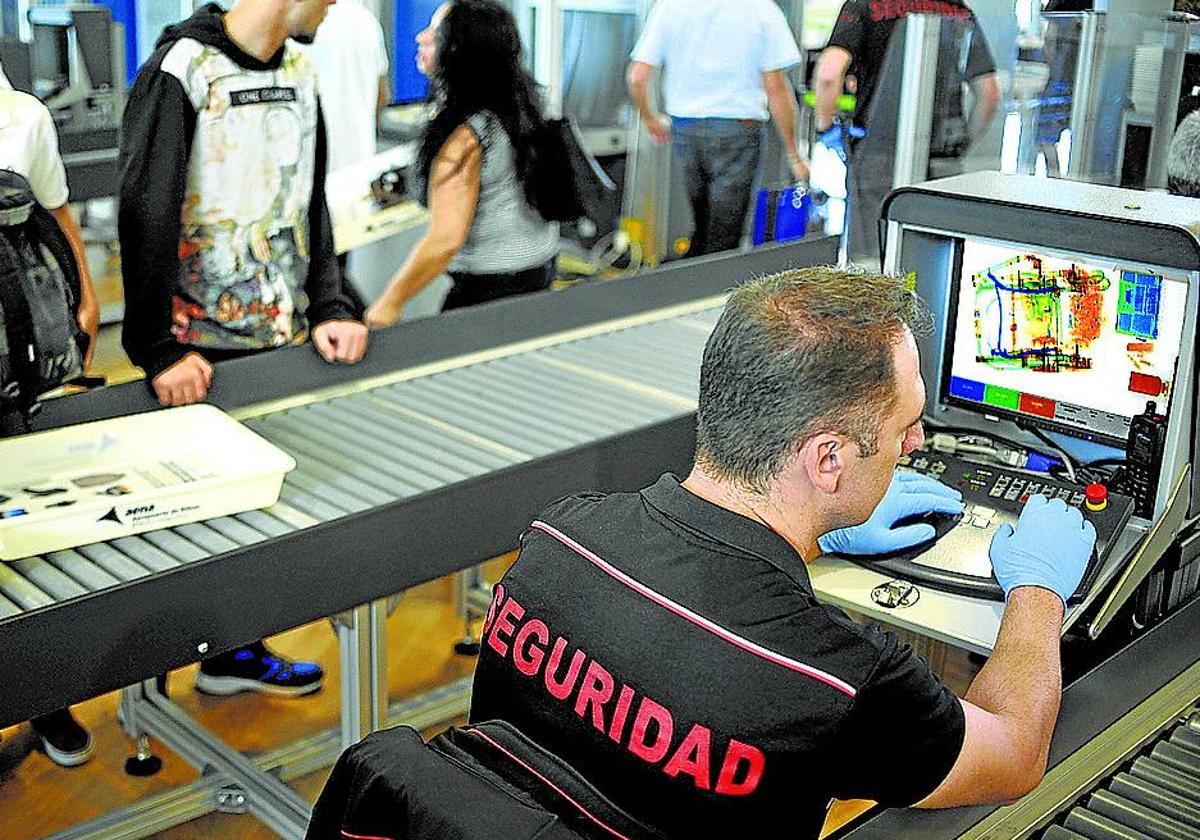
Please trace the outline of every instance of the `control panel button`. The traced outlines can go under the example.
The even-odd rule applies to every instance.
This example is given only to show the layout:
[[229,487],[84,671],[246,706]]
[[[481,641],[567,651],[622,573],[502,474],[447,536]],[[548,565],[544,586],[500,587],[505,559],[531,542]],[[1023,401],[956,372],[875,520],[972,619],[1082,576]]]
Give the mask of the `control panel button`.
[[1088,510],[1098,512],[1106,509],[1108,502],[1107,498],[1108,494],[1107,488],[1103,484],[1097,483],[1091,483],[1085,490],[1086,506]]
[[977,516],[983,517],[989,519],[995,516],[995,509],[981,505],[975,505],[972,509],[972,513]]

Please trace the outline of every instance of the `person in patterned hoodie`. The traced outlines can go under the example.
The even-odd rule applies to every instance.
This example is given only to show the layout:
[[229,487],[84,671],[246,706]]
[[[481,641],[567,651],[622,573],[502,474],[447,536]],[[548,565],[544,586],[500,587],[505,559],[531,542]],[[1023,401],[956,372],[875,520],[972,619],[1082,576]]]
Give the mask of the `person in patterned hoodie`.
[[[132,361],[145,370],[148,382],[162,406],[184,405],[204,399],[214,375],[214,362],[311,340],[326,362],[356,363],[366,351],[367,331],[344,292],[324,196],[326,145],[313,64],[287,40],[310,41],[333,0],[241,0],[227,13],[212,3],[163,33],[130,92],[123,120],[120,151],[119,228],[125,296],[123,344]],[[202,662],[195,685],[205,693],[225,695],[247,690],[294,696],[318,690],[324,675],[317,664],[288,661],[257,642]]]
[[165,30],[131,90],[123,121],[120,154],[119,225],[126,307],[122,342],[132,361],[143,368],[160,404],[181,405],[202,400],[211,382],[214,362],[271,348],[302,343],[309,337],[326,361],[354,363],[364,354],[368,335],[342,285],[324,194],[327,143],[318,105],[315,68],[287,39],[311,41],[332,0],[241,0],[226,15],[216,4],[205,5],[192,17]]

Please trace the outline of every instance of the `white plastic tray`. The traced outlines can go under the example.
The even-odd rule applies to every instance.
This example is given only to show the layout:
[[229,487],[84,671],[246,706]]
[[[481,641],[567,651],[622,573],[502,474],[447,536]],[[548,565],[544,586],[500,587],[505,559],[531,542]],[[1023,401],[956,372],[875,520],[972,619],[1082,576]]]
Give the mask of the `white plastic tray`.
[[264,507],[276,503],[285,474],[296,466],[293,458],[213,406],[195,405],[106,420],[0,440],[0,560],[11,560]]

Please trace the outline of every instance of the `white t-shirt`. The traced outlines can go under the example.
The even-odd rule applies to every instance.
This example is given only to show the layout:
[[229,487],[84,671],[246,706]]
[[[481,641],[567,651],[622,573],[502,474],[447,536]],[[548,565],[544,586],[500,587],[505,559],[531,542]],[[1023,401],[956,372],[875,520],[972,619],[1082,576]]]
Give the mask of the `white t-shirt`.
[[697,118],[766,119],[770,116],[761,73],[788,68],[800,62],[800,53],[781,9],[771,0],[660,0],[654,5],[631,58],[655,66],[665,66],[665,112],[674,117]]
[[23,92],[2,90],[0,94],[0,167],[20,174],[29,181],[36,198],[43,207],[50,210],[56,209],[66,204],[69,196],[64,166],[60,155],[57,134],[50,112],[37,98]]
[[2,66],[0,68],[0,90],[12,90],[13,88],[11,84],[7,78],[4,74]]
[[328,168],[331,172],[376,154],[376,116],[380,78],[387,74],[389,64],[382,28],[373,14],[361,5],[343,1],[330,6],[311,46],[300,45],[317,67],[318,87],[328,140]]

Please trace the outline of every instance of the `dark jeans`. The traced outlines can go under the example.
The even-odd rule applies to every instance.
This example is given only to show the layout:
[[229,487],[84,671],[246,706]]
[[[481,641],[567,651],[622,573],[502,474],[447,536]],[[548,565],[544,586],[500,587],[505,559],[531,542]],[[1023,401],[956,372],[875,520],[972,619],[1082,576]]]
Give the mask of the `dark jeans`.
[[544,291],[550,287],[555,275],[555,261],[551,260],[544,264],[513,273],[485,274],[472,274],[461,272],[449,272],[453,285],[442,305],[442,311],[471,306],[506,297]]
[[694,219],[695,227],[689,255],[700,255],[738,248],[743,233],[753,187],[758,172],[765,135],[765,123],[756,120],[672,118],[673,150],[682,170]]

